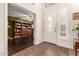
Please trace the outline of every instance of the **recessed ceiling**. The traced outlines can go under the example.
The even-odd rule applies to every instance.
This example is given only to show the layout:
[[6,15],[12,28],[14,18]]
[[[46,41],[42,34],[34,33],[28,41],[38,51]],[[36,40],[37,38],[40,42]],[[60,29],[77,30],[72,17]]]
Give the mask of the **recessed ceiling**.
[[31,12],[27,10],[23,9],[20,8],[10,4],[8,4],[8,16],[18,17],[22,19],[27,19],[31,21],[33,20],[33,18],[34,14]]
[[34,14],[28,10],[23,9],[19,7],[13,6],[15,5],[8,4],[8,9],[10,13],[11,10],[11,13],[19,14],[30,15],[28,16],[33,16]]

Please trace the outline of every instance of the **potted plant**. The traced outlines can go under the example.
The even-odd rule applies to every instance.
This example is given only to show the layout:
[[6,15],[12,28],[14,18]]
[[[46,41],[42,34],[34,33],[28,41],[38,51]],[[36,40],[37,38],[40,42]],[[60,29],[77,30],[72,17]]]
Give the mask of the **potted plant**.
[[78,32],[78,39],[79,37],[79,23],[74,26],[74,30],[77,30]]

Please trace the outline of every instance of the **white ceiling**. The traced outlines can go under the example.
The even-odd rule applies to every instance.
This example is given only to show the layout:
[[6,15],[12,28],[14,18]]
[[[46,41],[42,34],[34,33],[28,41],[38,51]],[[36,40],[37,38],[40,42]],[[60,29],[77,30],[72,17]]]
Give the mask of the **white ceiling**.
[[45,7],[50,7],[57,4],[58,3],[45,3]]

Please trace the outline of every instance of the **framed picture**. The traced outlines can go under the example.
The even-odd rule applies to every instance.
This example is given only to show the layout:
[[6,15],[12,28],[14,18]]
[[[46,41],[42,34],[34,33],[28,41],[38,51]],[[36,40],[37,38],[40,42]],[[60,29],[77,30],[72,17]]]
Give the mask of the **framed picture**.
[[74,14],[73,12],[73,20],[79,20],[79,12],[75,12]]
[[61,36],[66,36],[66,24],[61,24]]

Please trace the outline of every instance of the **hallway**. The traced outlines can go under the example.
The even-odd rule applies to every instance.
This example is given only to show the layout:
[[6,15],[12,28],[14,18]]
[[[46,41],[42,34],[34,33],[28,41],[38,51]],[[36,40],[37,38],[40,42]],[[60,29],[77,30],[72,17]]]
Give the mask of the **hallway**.
[[[24,45],[24,49],[19,52],[15,54],[14,51],[10,51],[12,52],[14,56],[21,56],[19,55],[26,56],[55,56],[53,55],[58,56],[69,56],[73,55],[74,57],[74,53],[77,52],[77,46],[79,49],[79,45],[75,43],[79,43],[78,38],[79,40],[79,35],[78,35],[79,33],[76,31],[79,31],[79,5],[75,4],[67,3],[68,4],[62,3],[51,4],[49,3],[34,3],[36,4],[30,3],[11,3],[7,4],[3,3],[4,4],[0,4],[0,9],[1,7],[0,14],[1,12],[1,16],[0,20],[1,19],[0,23],[1,27],[1,31],[0,38],[1,38],[0,43],[1,41],[0,48],[0,55],[2,56],[6,56],[8,55],[8,51],[9,43],[8,45],[9,41],[11,43],[10,46],[14,44],[14,46],[16,46],[15,49],[17,49],[17,50],[16,52],[20,50],[19,47],[18,49],[16,47],[17,47]],[[33,37],[33,40],[31,40],[32,44],[35,44],[31,46],[30,45],[27,49],[23,43],[25,43],[28,45],[28,44],[30,40],[28,39],[27,44],[26,42],[26,38],[29,38],[29,37]],[[10,16],[11,16],[10,20],[8,20]],[[12,19],[12,24],[11,22]],[[29,21],[24,21],[27,20]],[[13,43],[16,42],[15,44]],[[74,50],[75,47],[75,52]],[[30,24],[29,22],[30,20]],[[46,43],[47,42],[49,43]],[[51,43],[53,44],[50,44]],[[55,44],[57,45],[54,45]]]

